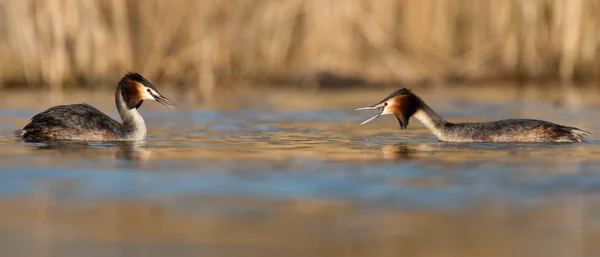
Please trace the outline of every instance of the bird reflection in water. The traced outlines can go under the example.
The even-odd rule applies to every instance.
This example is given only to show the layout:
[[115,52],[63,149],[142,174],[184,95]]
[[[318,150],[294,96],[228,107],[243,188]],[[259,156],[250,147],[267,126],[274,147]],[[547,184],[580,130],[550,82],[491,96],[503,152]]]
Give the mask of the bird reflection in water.
[[410,145],[406,143],[396,143],[398,144],[386,145],[382,147],[382,151],[384,159],[391,160],[405,160],[412,159],[411,157],[412,155],[414,159],[415,148]]
[[115,155],[115,159],[131,160],[140,161],[144,161],[148,160],[151,156],[152,152],[149,149],[141,147],[145,144],[145,140],[140,142],[119,142],[117,145],[117,151]]
[[61,141],[57,142],[51,142],[39,144],[36,149],[41,150],[51,150],[52,155],[56,155],[74,157],[81,157],[97,159],[98,158],[110,158],[112,157],[119,160],[146,161],[150,158],[152,153],[148,148],[144,148],[145,141],[126,141],[104,142],[65,141]]
[[439,150],[439,146],[436,147],[436,144],[420,143],[408,143],[402,142],[383,146],[382,149],[383,158],[389,160],[408,160],[419,159],[424,157],[430,155]]

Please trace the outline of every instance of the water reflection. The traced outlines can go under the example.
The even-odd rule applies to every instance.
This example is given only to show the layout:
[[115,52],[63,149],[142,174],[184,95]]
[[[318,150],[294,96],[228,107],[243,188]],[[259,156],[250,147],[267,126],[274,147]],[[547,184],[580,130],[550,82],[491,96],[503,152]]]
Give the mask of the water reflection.
[[[465,164],[482,162],[489,163],[521,163],[525,160],[532,162],[549,163],[557,162],[563,164],[576,163],[586,160],[600,161],[600,156],[595,155],[600,151],[594,148],[590,148],[584,143],[544,143],[540,144],[530,143],[508,143],[504,144],[494,143],[455,143],[433,142],[417,143],[419,142],[401,142],[382,146],[382,155],[384,159],[391,160],[419,160],[423,162],[427,161],[439,163],[450,163]],[[563,157],[558,159],[559,155]]]
[[[382,149],[384,159],[393,160],[406,160],[414,158],[418,150],[417,149],[420,145],[415,144],[401,143],[396,144],[383,146]],[[423,145],[425,144],[420,144]]]
[[[24,97],[6,97],[7,102],[0,102],[0,151],[0,246],[7,256],[169,256],[302,256],[482,256],[556,256],[593,255],[599,251],[600,231],[591,218],[599,212],[600,178],[596,170],[600,162],[600,141],[592,139],[583,144],[533,144],[441,143],[416,121],[406,130],[399,130],[396,119],[382,119],[368,127],[357,126],[365,118],[351,111],[369,99],[378,99],[390,90],[370,92],[274,92],[229,93],[210,103],[182,105],[179,110],[167,110],[151,104],[142,110],[150,134],[145,142],[105,142],[30,144],[13,139],[11,132],[40,110],[60,103],[89,99],[102,110],[113,111],[111,94],[97,94],[99,98],[66,94],[61,102],[43,103],[23,101]],[[420,92],[445,117],[457,121],[528,117],[560,121],[594,131],[600,129],[593,94],[582,94],[587,100],[574,106],[566,98],[561,108],[547,109],[562,91],[527,91],[527,98],[518,90],[502,88],[503,92],[470,87],[439,92]]]
[[36,150],[44,152],[41,154],[54,155],[59,155],[64,157],[81,158],[105,158],[114,156],[115,159],[120,160],[141,161],[139,162],[147,161],[152,155],[151,150],[143,147],[146,145],[146,141],[127,141],[105,142],[88,142],[64,141],[62,142],[34,143],[31,144]]

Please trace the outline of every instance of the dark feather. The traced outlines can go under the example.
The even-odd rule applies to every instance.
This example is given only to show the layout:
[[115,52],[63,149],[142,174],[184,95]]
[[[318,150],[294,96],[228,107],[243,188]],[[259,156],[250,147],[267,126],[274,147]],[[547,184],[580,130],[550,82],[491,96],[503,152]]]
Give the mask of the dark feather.
[[[29,141],[39,141],[57,139],[65,139],[55,137],[65,137],[64,133],[73,133],[73,131],[90,131],[109,135],[114,137],[122,135],[121,128],[124,126],[119,122],[111,118],[97,109],[90,105],[83,103],[81,104],[61,105],[50,108],[34,116],[28,124],[18,133],[22,135],[24,140]],[[53,133],[48,133],[50,131]]]
[[141,75],[142,74],[129,72],[126,74],[121,81],[124,82],[128,80],[132,80],[138,82],[147,87],[151,88],[156,91],[158,92],[158,91],[154,85],[148,80]]
[[403,95],[412,94],[412,93],[410,89],[403,88],[394,92],[388,96],[386,97],[378,103],[374,105],[378,105],[388,100],[397,96]]

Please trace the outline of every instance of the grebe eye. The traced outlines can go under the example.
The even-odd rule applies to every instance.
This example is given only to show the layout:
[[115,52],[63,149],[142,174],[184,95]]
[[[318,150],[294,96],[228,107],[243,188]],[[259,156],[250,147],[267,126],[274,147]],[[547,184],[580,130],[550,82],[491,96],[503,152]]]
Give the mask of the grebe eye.
[[384,107],[388,105],[388,103],[386,101],[384,104]]
[[152,93],[151,88],[150,90],[148,87],[147,92]]

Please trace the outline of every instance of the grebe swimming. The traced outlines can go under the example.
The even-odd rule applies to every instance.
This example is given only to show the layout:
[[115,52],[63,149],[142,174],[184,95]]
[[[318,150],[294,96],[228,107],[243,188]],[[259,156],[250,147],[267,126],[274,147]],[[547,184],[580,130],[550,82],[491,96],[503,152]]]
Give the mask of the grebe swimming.
[[64,140],[107,141],[140,140],[145,138],[147,130],[143,119],[137,109],[141,106],[144,100],[154,100],[171,108],[176,107],[175,103],[160,94],[154,85],[138,73],[127,73],[117,85],[115,96],[116,107],[122,120],[122,124],[86,103],[54,106],[34,116],[28,124],[21,130],[16,131],[16,135],[28,142],[36,142]]
[[581,142],[584,137],[589,135],[589,132],[574,127],[564,126],[549,122],[540,120],[528,119],[510,119],[495,121],[476,123],[452,123],[447,121],[436,113],[419,97],[408,89],[404,88],[393,93],[375,105],[356,109],[356,111],[361,110],[371,110],[382,109],[381,113],[359,124],[362,125],[372,121],[378,117],[384,115],[392,114],[396,116],[400,124],[401,129],[406,129],[410,117],[415,117],[441,141],[450,142]]

